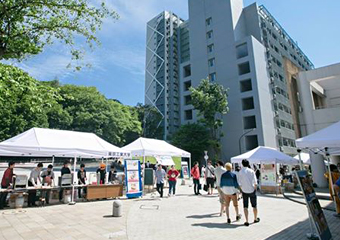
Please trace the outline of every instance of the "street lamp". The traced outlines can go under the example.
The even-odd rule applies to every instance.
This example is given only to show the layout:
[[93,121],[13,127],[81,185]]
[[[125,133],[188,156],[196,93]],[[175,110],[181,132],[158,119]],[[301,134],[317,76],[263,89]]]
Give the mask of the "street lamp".
[[256,130],[256,128],[252,128],[254,129],[251,129],[243,134],[243,135],[240,136],[239,141],[239,152],[241,155],[241,139],[247,134],[255,130]]
[[207,154],[208,154],[208,152],[206,149],[204,152],[205,155],[204,158],[206,162],[206,166],[207,166],[207,162],[208,158],[209,158]]

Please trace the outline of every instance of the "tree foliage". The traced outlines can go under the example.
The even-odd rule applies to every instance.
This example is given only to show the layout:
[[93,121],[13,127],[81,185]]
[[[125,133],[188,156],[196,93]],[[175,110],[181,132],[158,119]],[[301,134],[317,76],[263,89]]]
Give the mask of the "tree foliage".
[[172,135],[172,144],[191,153],[192,162],[197,161],[201,161],[204,155],[204,151],[210,146],[210,139],[209,132],[207,128],[201,124],[197,123],[192,123],[194,124],[189,124],[183,125],[179,128],[177,132]]
[[198,109],[198,115],[201,117],[199,121],[205,125],[209,129],[211,141],[210,140],[211,145],[217,154],[219,153],[220,149],[220,145],[219,140],[223,135],[220,130],[223,124],[223,115],[227,114],[229,110],[227,96],[228,98],[228,90],[221,85],[216,83],[212,83],[207,79],[203,79],[200,83],[196,88],[190,87],[192,100],[192,104],[197,111]]
[[81,58],[82,50],[78,48],[74,48],[75,37],[82,37],[90,48],[100,42],[94,34],[101,28],[104,18],[109,17],[117,19],[118,15],[115,12],[108,9],[103,2],[95,5],[91,4],[89,0],[0,0],[0,60],[5,59],[22,59],[30,55],[40,53],[46,44],[52,44],[56,39],[71,47],[71,51],[73,58],[77,59]]
[[87,132],[92,132],[115,145],[122,146],[128,141],[132,141],[140,136],[142,129],[136,110],[131,107],[123,105],[116,101],[107,99],[94,87],[89,87],[70,85],[60,85],[57,81],[47,82],[40,82],[34,79],[20,69],[10,66],[0,65],[0,109],[0,140],[4,140],[20,133],[33,127],[47,127],[56,129],[73,130]]

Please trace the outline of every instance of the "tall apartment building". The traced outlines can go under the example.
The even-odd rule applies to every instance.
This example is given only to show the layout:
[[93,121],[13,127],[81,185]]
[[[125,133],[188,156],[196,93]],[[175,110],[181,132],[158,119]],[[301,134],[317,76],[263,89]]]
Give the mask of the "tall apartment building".
[[[169,75],[169,79],[154,77],[154,81],[165,82],[170,85],[177,80],[176,95],[159,96],[158,101],[163,100],[169,104],[167,97],[176,101],[176,106],[168,105],[160,109],[164,115],[172,111],[173,107],[179,107],[180,124],[184,124],[197,121],[198,117],[191,103],[189,87],[198,85],[203,78],[208,78],[213,82],[217,82],[230,90],[228,99],[230,112],[223,119],[222,157],[225,161],[231,157],[261,145],[273,147],[289,154],[296,154],[295,139],[301,136],[299,125],[299,107],[293,81],[298,71],[312,69],[313,65],[296,43],[286,32],[264,6],[259,6],[255,3],[247,7],[243,6],[243,0],[189,0],[189,21],[177,20],[177,63],[179,76]],[[165,133],[167,134],[176,130],[170,123],[171,115],[166,116],[164,122],[164,128],[170,130]],[[171,52],[174,46],[165,44],[162,48],[162,52]],[[171,13],[165,12],[158,16],[171,16]],[[146,86],[149,80],[147,67]],[[149,100],[148,94],[146,90],[146,104]],[[156,17],[147,24],[156,21]],[[147,53],[147,62],[150,57]],[[176,15],[175,19],[179,19]]]

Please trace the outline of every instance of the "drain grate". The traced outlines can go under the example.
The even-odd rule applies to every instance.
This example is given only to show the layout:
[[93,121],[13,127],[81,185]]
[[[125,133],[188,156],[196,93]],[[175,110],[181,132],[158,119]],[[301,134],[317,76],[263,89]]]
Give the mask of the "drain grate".
[[4,215],[15,215],[22,214],[26,213],[26,210],[13,210],[9,211],[5,211],[1,214]]
[[159,210],[159,205],[142,205],[141,204],[140,209],[147,210]]

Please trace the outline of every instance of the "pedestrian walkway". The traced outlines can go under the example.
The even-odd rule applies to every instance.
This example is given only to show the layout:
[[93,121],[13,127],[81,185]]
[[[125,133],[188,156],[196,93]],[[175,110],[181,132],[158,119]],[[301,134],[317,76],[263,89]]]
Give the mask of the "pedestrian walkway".
[[[123,216],[119,218],[111,218],[113,200],[79,203],[73,206],[67,205],[58,205],[41,208],[27,208],[22,211],[12,210],[0,211],[0,239],[12,240],[21,239],[54,239],[59,240],[72,239],[87,240],[91,239],[138,240],[155,240],[180,239],[217,240],[230,238],[234,240],[241,239],[261,240],[265,239],[280,240],[305,239],[305,234],[309,232],[309,222],[307,216],[307,210],[305,206],[288,200],[281,196],[269,195],[259,196],[258,200],[260,223],[252,224],[248,227],[243,226],[244,218],[239,222],[235,222],[234,209],[230,208],[234,222],[228,226],[226,216],[220,217],[219,212],[220,207],[217,195],[209,196],[205,195],[197,196],[193,194],[193,187],[186,186],[177,186],[178,194],[173,197],[160,199],[157,195],[153,197],[149,194],[142,199],[122,200],[123,206]],[[340,219],[333,216],[333,212],[325,211],[326,217],[335,240],[340,238]],[[241,212],[243,212],[242,205],[239,201]],[[253,220],[251,213],[249,221]]]

